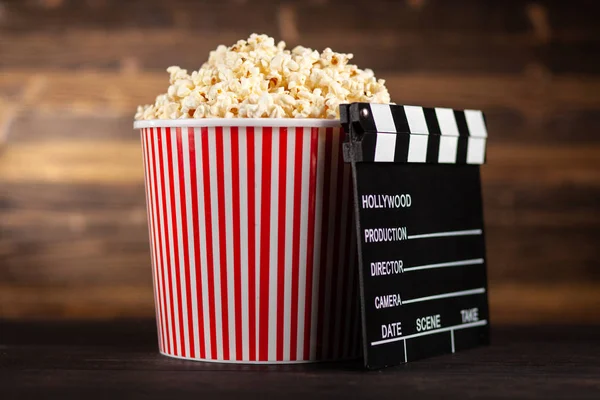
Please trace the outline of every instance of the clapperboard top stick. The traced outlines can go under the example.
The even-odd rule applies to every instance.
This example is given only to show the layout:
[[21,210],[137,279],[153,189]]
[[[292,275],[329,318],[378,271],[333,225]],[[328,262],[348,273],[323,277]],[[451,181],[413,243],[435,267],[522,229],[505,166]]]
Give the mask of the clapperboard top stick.
[[375,369],[487,344],[489,340],[489,319],[484,231],[479,168],[484,163],[487,131],[482,111],[381,104],[354,103],[340,106],[341,122],[345,132],[344,159],[351,164],[354,189],[354,203],[358,249],[363,348],[365,367]]
[[487,134],[484,115],[480,110],[455,110],[447,108],[427,108],[416,106],[385,104],[354,103],[340,105],[341,122],[345,132],[349,133],[351,142],[360,142],[360,146],[353,146],[347,150],[354,150],[345,155],[347,162],[394,162],[417,163],[468,164],[483,164],[485,160],[485,149]]

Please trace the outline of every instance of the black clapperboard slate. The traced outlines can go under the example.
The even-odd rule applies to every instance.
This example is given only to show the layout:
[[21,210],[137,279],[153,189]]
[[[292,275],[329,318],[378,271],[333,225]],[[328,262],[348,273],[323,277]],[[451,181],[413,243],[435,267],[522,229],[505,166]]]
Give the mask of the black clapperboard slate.
[[359,273],[364,364],[367,369],[377,369],[445,353],[451,353],[489,343],[489,319],[483,215],[479,166],[484,163],[487,134],[484,116],[480,111],[364,103],[340,105],[341,120],[346,136],[344,144],[344,160],[352,165],[355,212],[358,241]]

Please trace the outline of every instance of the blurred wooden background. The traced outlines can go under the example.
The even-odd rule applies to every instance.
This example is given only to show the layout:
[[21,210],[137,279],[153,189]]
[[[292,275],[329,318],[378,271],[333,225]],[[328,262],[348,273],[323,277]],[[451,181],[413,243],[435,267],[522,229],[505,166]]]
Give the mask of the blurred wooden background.
[[386,79],[395,103],[482,109],[487,113],[490,135],[488,162],[483,171],[492,318],[501,323],[600,322],[600,27],[597,1],[516,1],[374,0],[359,2],[337,0],[271,1],[229,0],[211,1],[31,0],[0,0],[0,318],[100,318],[154,315],[139,138],[132,128],[132,117],[137,104],[150,102],[169,85],[165,67],[175,63],[191,70],[198,68],[217,44],[231,44],[253,32],[266,33],[294,44],[352,52],[359,66],[373,68],[378,76]]

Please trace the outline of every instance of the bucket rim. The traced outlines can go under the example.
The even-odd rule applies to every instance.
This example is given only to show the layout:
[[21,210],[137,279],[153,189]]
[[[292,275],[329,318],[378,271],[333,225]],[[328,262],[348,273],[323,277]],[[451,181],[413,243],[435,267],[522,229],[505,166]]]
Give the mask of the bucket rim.
[[152,120],[142,120],[134,121],[133,125],[134,129],[156,128],[190,128],[213,127],[289,127],[330,128],[341,127],[341,123],[339,119],[294,118],[207,118],[203,119],[190,119],[162,120],[158,119]]

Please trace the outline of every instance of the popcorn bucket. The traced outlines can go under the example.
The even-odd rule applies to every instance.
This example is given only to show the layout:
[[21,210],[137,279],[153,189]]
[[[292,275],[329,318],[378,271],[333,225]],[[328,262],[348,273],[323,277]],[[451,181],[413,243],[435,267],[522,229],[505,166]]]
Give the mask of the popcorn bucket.
[[206,119],[202,120],[138,121],[133,126],[141,131],[145,170],[145,180],[155,302],[160,353],[170,356],[193,360],[244,363],[291,363],[358,358],[361,351],[355,239],[350,166],[343,163],[342,150],[343,133],[338,121],[307,119]]

